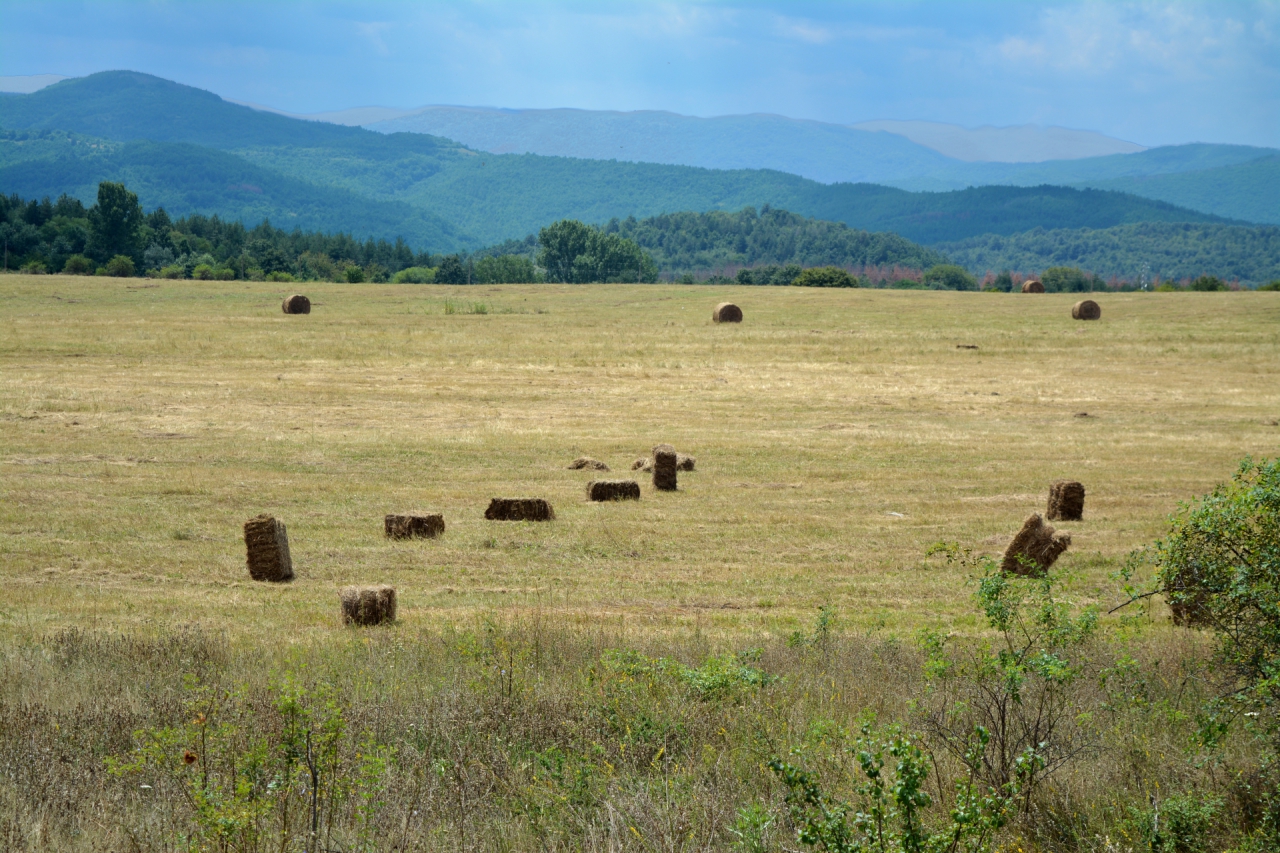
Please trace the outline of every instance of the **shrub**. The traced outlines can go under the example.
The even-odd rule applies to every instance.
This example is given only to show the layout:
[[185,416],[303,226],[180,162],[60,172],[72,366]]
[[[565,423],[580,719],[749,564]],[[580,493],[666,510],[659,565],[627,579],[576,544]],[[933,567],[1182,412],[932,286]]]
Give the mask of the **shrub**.
[[21,266],[20,272],[33,275],[40,275],[47,273],[47,266],[42,260],[31,260]]
[[181,279],[185,277],[185,272],[184,267],[178,264],[166,266],[158,271],[158,278],[174,280],[175,279]]
[[430,267],[409,267],[396,273],[392,279],[393,283],[401,284],[402,283],[425,284],[434,282],[436,270]]
[[953,648],[947,637],[927,630],[922,635],[930,693],[922,704],[927,729],[949,751],[961,759],[970,748],[971,733],[979,727],[991,732],[992,748],[984,752],[979,776],[989,785],[1002,790],[1020,777],[1026,811],[1037,784],[1088,747],[1086,732],[1077,724],[1083,712],[1073,688],[1081,673],[1084,648],[1096,630],[1097,609],[1090,607],[1073,616],[1071,606],[1059,596],[1054,575],[1027,577],[1005,575],[991,558],[975,559],[954,545],[939,544],[928,553],[945,552],[949,561],[983,568],[974,596],[990,627],[996,632],[996,641]]
[[192,271],[192,278],[198,280],[211,280],[215,278],[214,274],[214,270],[212,266],[208,264],[197,264]]
[[287,272],[281,271],[273,271],[265,276],[267,281],[278,282],[291,282],[295,281],[294,276]]
[[1203,292],[1210,291],[1223,291],[1228,290],[1227,286],[1219,279],[1215,276],[1207,275],[1201,275],[1192,282],[1190,286],[1190,290]]
[[1273,735],[1280,734],[1280,459],[1256,463],[1246,458],[1230,481],[1182,509],[1172,521],[1170,534],[1154,545],[1158,591],[1163,593],[1181,622],[1208,627],[1214,634],[1219,674],[1231,682],[1216,710],[1225,722],[1241,711],[1261,718]]
[[1275,280],[1256,288],[1260,291],[1280,291],[1280,280]]
[[1041,277],[1041,281],[1047,292],[1081,292],[1093,290],[1090,277],[1079,268],[1058,266],[1046,269]]
[[[787,787],[786,801],[799,842],[832,853],[950,853],[954,851],[989,852],[994,834],[1007,823],[1017,794],[1020,775],[1000,790],[981,784],[981,769],[990,738],[985,729],[977,728],[963,756],[965,772],[953,782],[953,802],[947,822],[932,830],[925,823],[925,813],[933,801],[926,788],[930,762],[924,752],[894,726],[879,736],[865,723],[853,753],[865,781],[856,787],[857,808],[822,791],[814,776],[798,767],[775,758],[768,765]],[[886,770],[885,753],[892,759],[892,770]]]
[[92,275],[95,269],[93,263],[86,256],[79,254],[72,254],[65,262],[63,266],[62,273],[70,275]]
[[809,268],[798,275],[791,283],[794,286],[825,287],[858,287],[859,283],[853,276],[843,269],[833,266]]
[[365,281],[365,271],[359,266],[352,265],[345,268],[345,280],[349,283],[361,283]]
[[117,277],[131,277],[135,275],[135,266],[133,261],[129,256],[123,255],[115,255],[105,264],[106,275]]
[[957,290],[977,290],[977,280],[962,267],[952,264],[938,264],[926,271],[923,277],[924,285],[934,288]]
[[214,269],[212,272],[212,278],[216,280],[227,281],[236,279],[236,274],[235,270],[229,267],[220,267]]

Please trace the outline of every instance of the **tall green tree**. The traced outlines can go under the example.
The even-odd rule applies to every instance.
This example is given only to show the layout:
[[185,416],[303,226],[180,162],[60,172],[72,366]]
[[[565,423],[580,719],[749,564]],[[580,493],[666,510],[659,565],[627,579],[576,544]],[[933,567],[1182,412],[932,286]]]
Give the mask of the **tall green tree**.
[[634,240],[590,226],[576,220],[561,220],[539,231],[538,264],[547,270],[547,278],[551,281],[579,283],[600,282],[648,282],[656,280],[658,270],[652,259]]
[[98,185],[97,203],[89,210],[90,236],[87,253],[100,262],[118,255],[123,255],[140,260],[141,246],[141,230],[146,221],[137,195],[127,190],[124,183],[104,182]]

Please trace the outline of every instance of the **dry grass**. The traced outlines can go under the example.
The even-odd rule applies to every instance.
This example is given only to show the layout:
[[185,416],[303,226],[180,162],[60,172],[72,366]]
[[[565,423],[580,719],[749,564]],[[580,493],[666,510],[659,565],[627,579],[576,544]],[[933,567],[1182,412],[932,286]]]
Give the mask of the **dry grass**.
[[[1074,545],[1058,564],[1077,573],[1080,594],[1110,602],[1117,594],[1107,575],[1118,557],[1155,537],[1175,505],[1225,479],[1243,455],[1275,456],[1280,446],[1280,294],[1107,294],[1101,323],[1071,321],[1072,296],[649,285],[475,287],[308,284],[314,308],[304,323],[280,313],[281,292],[268,282],[155,282],[10,275],[0,278],[0,577],[6,591],[0,619],[6,633],[43,635],[69,625],[128,628],[196,622],[267,642],[325,637],[342,629],[332,602],[339,586],[387,582],[399,589],[399,621],[412,628],[535,609],[566,625],[604,619],[626,632],[685,630],[777,636],[809,622],[819,604],[835,607],[846,626],[904,633],[922,625],[975,626],[963,572],[921,560],[927,545],[945,538],[997,554],[1056,478],[1079,479],[1089,491],[1087,519],[1067,525]],[[586,453],[620,467],[660,439],[698,456],[700,464],[675,493],[647,493],[641,502],[593,504],[583,499],[584,474],[563,469],[565,459]],[[279,588],[246,582],[241,523],[262,511],[287,523],[297,580]],[[438,541],[388,542],[381,528],[384,514],[410,505],[443,510],[449,531]],[[489,497],[501,494],[545,495],[558,510],[552,524],[493,525],[482,520]],[[714,325],[707,312],[725,298],[747,307],[750,324]],[[441,305],[483,295],[488,314],[450,314]]]

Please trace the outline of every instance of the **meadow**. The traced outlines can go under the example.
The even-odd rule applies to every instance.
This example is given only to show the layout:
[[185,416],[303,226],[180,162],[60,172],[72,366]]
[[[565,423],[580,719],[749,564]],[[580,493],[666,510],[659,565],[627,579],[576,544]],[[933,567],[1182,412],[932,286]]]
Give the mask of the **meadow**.
[[[226,743],[248,744],[257,725],[283,732],[282,684],[296,684],[314,711],[334,689],[348,729],[380,740],[387,760],[370,772],[352,744],[342,778],[386,777],[377,797],[332,806],[333,849],[797,849],[764,759],[796,743],[836,757],[865,711],[910,724],[922,682],[915,636],[923,628],[980,641],[988,630],[973,600],[974,565],[925,555],[939,541],[996,556],[1058,477],[1086,484],[1086,511],[1058,568],[1071,606],[1110,608],[1124,599],[1114,574],[1130,552],[1160,537],[1177,506],[1228,478],[1242,456],[1274,457],[1280,447],[1280,293],[1099,294],[1101,321],[1072,321],[1073,296],[659,285],[432,286],[183,282],[11,275],[0,277],[0,630],[5,664],[0,697],[0,830],[13,849],[312,849],[288,820],[288,796],[272,805],[272,829],[217,828],[174,768],[165,800],[159,782],[101,769],[136,752],[142,731],[176,730],[169,747],[191,736],[192,701],[224,710]],[[1140,619],[1104,614],[1100,643],[1124,646],[1169,715],[1107,724],[1142,742],[1057,777],[1035,813],[1077,815],[1017,822],[1000,837],[1046,850],[1106,849],[1115,826],[1140,827],[1149,782],[1213,788],[1231,811],[1230,776],[1249,769],[1251,746],[1232,740],[1207,771],[1187,757],[1197,695],[1184,676],[1207,666],[1198,632],[1174,629],[1160,602]],[[777,681],[725,703],[660,684],[628,706],[658,735],[627,757],[641,724],[598,713],[612,673],[632,688],[658,669],[615,667],[611,649],[698,666],[743,648]],[[245,569],[241,524],[262,511],[286,522],[297,579],[286,586],[251,583]],[[336,590],[349,583],[392,583],[399,592],[399,622],[389,629],[344,629]],[[592,505],[582,492],[592,473],[565,468],[579,454],[607,461],[616,476],[642,479],[641,501]],[[698,459],[675,493],[657,493],[629,464],[663,441]],[[448,528],[439,541],[388,541],[381,532],[386,512],[442,511]],[[547,524],[485,522],[484,507],[496,496],[547,497],[558,517]],[[311,296],[310,316],[282,315],[283,286]],[[744,308],[742,325],[713,325],[711,307],[729,299]],[[849,759],[828,758],[835,785],[852,785]],[[535,808],[521,790],[561,791]],[[1123,791],[1118,804],[1092,803],[1100,790]],[[1241,832],[1218,818],[1206,838]],[[813,734],[824,719],[843,735]]]

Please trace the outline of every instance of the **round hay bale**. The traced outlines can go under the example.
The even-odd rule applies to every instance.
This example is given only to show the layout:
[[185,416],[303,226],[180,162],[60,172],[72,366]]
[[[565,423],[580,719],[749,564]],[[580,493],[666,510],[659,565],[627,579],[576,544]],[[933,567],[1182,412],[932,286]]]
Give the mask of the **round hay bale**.
[[394,587],[383,585],[366,587],[345,587],[340,592],[343,621],[346,625],[372,626],[387,622],[394,622],[396,618],[396,591]]
[[1101,313],[1100,307],[1094,300],[1083,300],[1076,303],[1072,308],[1071,314],[1073,319],[1080,320],[1096,320],[1100,319]]
[[726,303],[718,304],[713,311],[713,321],[717,323],[728,323],[726,322],[738,323],[742,322],[743,316],[741,309],[733,303]]
[[677,454],[677,469],[680,471],[694,471],[696,467],[696,458],[686,454]]
[[283,313],[288,314],[310,314],[311,306],[310,300],[306,296],[299,294],[294,294],[285,298],[282,304]]
[[568,467],[569,470],[585,470],[608,471],[610,470],[607,464],[603,462],[587,456],[583,456],[574,460]]
[[1036,293],[1043,294],[1045,291],[1043,284],[1039,280],[1033,279],[1029,279],[1023,283],[1021,293]]

